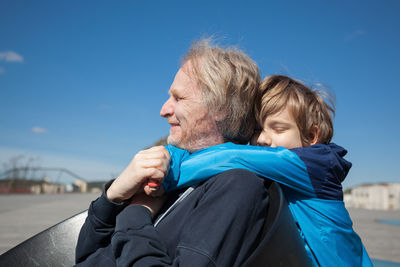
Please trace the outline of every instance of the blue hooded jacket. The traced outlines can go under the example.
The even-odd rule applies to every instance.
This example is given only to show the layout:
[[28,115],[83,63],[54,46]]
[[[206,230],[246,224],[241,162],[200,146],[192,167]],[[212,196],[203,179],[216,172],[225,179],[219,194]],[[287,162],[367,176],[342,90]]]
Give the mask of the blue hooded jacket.
[[300,234],[304,241],[306,250],[315,266],[372,266],[370,259],[359,237],[352,228],[352,221],[344,205],[341,183],[345,178],[352,164],[343,158],[348,151],[333,143],[326,145],[320,144],[294,149],[260,147],[225,143],[197,151],[191,154],[184,150],[171,146],[166,147],[171,156],[170,171],[163,184],[167,192],[172,190],[196,184],[217,174],[232,169],[246,169],[281,184],[292,214],[298,225]]

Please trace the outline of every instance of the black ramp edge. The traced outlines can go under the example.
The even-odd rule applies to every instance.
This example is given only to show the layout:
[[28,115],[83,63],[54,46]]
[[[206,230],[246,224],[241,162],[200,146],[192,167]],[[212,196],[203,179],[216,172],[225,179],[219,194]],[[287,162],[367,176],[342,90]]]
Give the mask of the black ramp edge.
[[73,266],[75,262],[75,249],[80,230],[87,216],[87,211],[84,211],[51,227],[30,238],[4,253],[0,257],[0,266],[5,266],[9,267],[18,266]]

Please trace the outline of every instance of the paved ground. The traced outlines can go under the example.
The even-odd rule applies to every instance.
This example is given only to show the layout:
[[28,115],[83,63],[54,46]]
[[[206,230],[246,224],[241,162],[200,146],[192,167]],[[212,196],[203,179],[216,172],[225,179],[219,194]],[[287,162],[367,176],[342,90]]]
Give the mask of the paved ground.
[[400,263],[400,225],[393,225],[382,223],[375,221],[382,219],[400,221],[400,211],[384,211],[356,209],[350,209],[349,211],[353,221],[355,231],[359,234],[371,258],[392,261]]
[[40,232],[61,221],[88,208],[91,200],[97,198],[98,194],[71,194],[49,195],[0,195],[0,255],[10,248],[16,245],[35,234]]
[[[64,194],[62,195],[0,195],[0,254],[31,236],[53,225],[58,222],[83,210],[87,209],[91,201],[96,198],[99,194]],[[400,226],[384,224],[376,221],[378,219],[396,220],[400,221],[400,211],[393,212],[383,211],[375,211],[356,209],[351,209],[350,213],[354,223],[354,228],[361,237],[370,256],[377,259],[400,262]]]

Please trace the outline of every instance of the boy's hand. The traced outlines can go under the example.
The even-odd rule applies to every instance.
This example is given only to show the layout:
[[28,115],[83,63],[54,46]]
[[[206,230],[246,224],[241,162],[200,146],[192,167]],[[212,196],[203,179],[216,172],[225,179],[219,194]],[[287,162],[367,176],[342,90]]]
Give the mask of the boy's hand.
[[146,150],[143,150],[136,154],[132,161],[130,163],[117,179],[111,184],[106,193],[107,198],[115,202],[120,202],[128,199],[144,188],[146,193],[150,193],[150,186],[147,185],[148,181],[152,181],[161,184],[164,178],[168,173],[169,169],[170,155],[164,146],[157,146]]

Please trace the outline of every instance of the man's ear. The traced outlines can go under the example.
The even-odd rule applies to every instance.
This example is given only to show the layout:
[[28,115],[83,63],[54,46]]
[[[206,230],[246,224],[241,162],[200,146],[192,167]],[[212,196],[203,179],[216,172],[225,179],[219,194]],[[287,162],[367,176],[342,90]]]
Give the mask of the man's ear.
[[318,143],[319,129],[319,127],[315,125],[311,128],[309,135],[309,139],[310,141],[309,145],[313,145],[317,143]]

